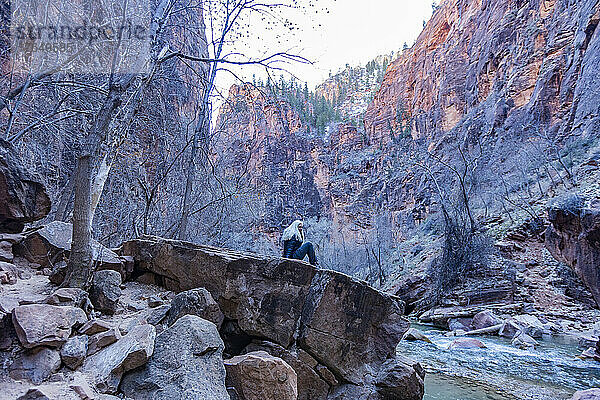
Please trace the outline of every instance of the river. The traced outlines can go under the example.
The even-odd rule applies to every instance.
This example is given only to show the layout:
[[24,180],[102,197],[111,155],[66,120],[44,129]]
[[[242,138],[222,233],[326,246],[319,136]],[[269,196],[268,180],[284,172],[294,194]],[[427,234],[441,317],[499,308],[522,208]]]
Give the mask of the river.
[[476,337],[488,347],[484,349],[447,349],[454,338],[446,337],[444,331],[428,326],[415,324],[411,326],[426,334],[434,343],[427,343],[418,341],[400,342],[397,352],[421,362],[428,373],[425,382],[425,400],[556,400],[569,399],[575,391],[600,386],[600,363],[576,358],[583,350],[572,342],[555,338],[544,338],[536,350],[521,350],[511,345],[510,340],[494,336]]

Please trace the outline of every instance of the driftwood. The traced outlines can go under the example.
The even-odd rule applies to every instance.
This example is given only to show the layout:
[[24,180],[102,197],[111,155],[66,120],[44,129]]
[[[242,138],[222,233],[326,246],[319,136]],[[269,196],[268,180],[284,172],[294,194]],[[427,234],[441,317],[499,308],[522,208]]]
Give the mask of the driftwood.
[[466,332],[465,335],[478,335],[493,334],[497,334],[500,330],[502,326],[502,324],[498,324],[493,326],[476,330]]

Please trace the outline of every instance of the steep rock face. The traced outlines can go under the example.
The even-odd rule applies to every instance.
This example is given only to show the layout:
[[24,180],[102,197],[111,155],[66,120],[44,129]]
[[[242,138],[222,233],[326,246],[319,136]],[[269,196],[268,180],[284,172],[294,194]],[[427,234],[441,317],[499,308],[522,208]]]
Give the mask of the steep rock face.
[[[408,122],[413,138],[425,138],[439,144],[450,131],[463,136],[492,132],[502,135],[531,136],[536,129],[567,135],[573,133],[591,135],[598,120],[596,99],[600,91],[591,84],[598,75],[598,33],[596,28],[600,19],[600,10],[596,1],[540,0],[526,1],[470,0],[450,0],[442,3],[411,49],[406,50],[388,69],[381,88],[365,115],[365,127],[371,141],[388,142],[392,134]],[[408,121],[403,115],[411,116]]]
[[6,142],[0,139],[0,231],[15,233],[22,232],[24,224],[39,220],[45,217],[50,211],[50,200],[43,185],[32,175],[23,169],[22,163],[18,158],[13,148]]
[[134,276],[152,273],[156,282],[176,292],[197,287],[205,287],[218,303],[226,318],[221,333],[227,336],[226,326],[233,322],[239,329],[237,340],[265,339],[287,348],[296,345],[332,372],[339,382],[348,382],[359,385],[374,380],[381,366],[386,360],[394,357],[396,346],[410,325],[404,317],[404,304],[399,299],[375,290],[364,283],[333,271],[317,270],[309,264],[292,260],[272,258],[150,237],[143,238],[123,243],[121,253],[135,258]]
[[569,265],[590,290],[598,306],[600,306],[600,209],[582,208],[572,208],[563,202],[557,201],[548,208],[548,213],[551,224],[546,231],[545,238],[546,247],[556,259]]
[[[228,174],[232,176],[247,176],[251,184],[259,189],[261,198],[265,201],[265,213],[262,217],[265,231],[269,232],[280,229],[283,221],[302,215],[319,216],[328,208],[315,181],[315,176],[318,175],[317,166],[311,152],[323,145],[318,141],[311,140],[302,135],[306,130],[298,115],[287,102],[278,100],[264,89],[258,89],[250,85],[234,86],[230,89],[228,101],[221,109],[217,125],[221,134],[216,147],[221,150],[218,163],[225,166]],[[289,201],[293,199],[302,199],[302,201]]]

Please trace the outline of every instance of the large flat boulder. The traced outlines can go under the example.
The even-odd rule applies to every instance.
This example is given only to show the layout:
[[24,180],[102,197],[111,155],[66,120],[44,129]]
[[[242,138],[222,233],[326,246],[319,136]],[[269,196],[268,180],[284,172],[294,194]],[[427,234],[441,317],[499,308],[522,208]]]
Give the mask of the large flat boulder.
[[57,306],[46,304],[29,304],[15,307],[12,313],[12,319],[18,337],[23,347],[28,348],[32,348],[38,346],[58,347],[65,343],[72,333],[73,328],[77,328],[87,322],[87,317],[84,312],[80,308],[68,306]]
[[[67,259],[70,253],[73,229],[72,224],[59,221],[54,221],[38,229],[26,234],[24,240],[19,244],[13,247],[17,254],[25,258],[32,263],[36,263],[43,267],[50,267],[65,259]],[[116,253],[100,244],[99,242],[92,240],[93,257],[94,261],[99,269],[110,269],[122,272],[124,269],[123,263]]]
[[15,151],[9,143],[0,139],[0,232],[18,233],[22,231],[26,223],[30,223],[44,218],[50,211],[51,205],[50,199],[40,179],[24,169]]
[[121,385],[121,391],[127,396],[137,400],[178,399],[229,400],[225,385],[225,369],[222,356],[224,345],[214,324],[197,316],[191,315],[185,315],[177,320],[173,325],[157,336],[153,355],[145,366],[126,375],[123,379]]
[[545,234],[545,246],[557,260],[570,266],[590,291],[597,305],[600,306],[600,209],[586,207],[586,200],[580,196],[572,194],[554,200],[548,207],[548,216],[551,223]]
[[[242,344],[235,356],[253,339],[267,341],[286,349],[298,349],[315,361],[314,369],[319,368],[323,373],[322,378],[334,386],[349,382],[358,385],[375,380],[382,365],[395,355],[395,348],[410,326],[404,316],[404,304],[399,298],[382,293],[362,282],[337,272],[321,270],[301,261],[268,257],[152,237],[145,237],[122,244],[119,254],[134,258],[134,276],[152,277],[153,281],[173,291],[180,292],[196,288],[207,288],[226,318],[221,333],[226,343]],[[306,398],[303,392],[299,390],[299,398]]]

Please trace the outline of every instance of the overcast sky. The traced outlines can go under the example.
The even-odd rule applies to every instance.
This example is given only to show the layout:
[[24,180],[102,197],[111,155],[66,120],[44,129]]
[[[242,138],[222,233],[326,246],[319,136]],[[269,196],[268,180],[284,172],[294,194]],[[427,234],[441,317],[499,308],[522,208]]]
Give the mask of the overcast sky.
[[[405,42],[410,46],[422,30],[424,20],[429,20],[432,13],[432,0],[316,0],[317,8],[305,8],[302,12],[291,11],[283,16],[295,22],[299,28],[294,34],[286,34],[283,43],[278,43],[272,33],[260,32],[259,24],[250,25],[256,36],[245,42],[240,52],[270,54],[277,51],[288,50],[314,61],[314,65],[291,64],[285,67],[300,80],[307,82],[311,90],[326,79],[331,71],[335,73],[348,63],[353,66],[364,64],[380,55],[400,50]],[[237,81],[231,76],[224,74],[219,78],[219,88],[225,96],[229,87]],[[251,79],[253,73],[262,74],[251,68],[245,67],[235,71],[241,76]]]
[[319,5],[327,6],[329,13],[319,13],[313,21],[306,21],[299,46],[303,53],[316,62],[314,66],[295,67],[303,80],[314,86],[326,79],[330,70],[335,72],[346,64],[355,65],[364,64],[377,56],[401,49],[405,41],[410,46],[423,29],[423,20],[428,20],[432,13],[431,0],[318,0]]

